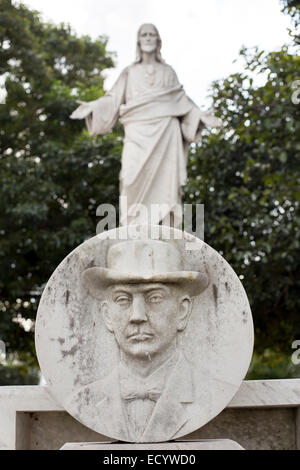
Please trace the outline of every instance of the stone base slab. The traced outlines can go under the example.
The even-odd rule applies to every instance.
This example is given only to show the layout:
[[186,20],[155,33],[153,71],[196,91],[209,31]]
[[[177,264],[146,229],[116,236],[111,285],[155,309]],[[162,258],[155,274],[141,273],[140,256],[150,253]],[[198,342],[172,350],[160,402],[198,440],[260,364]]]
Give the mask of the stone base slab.
[[180,441],[157,443],[145,443],[141,444],[135,443],[128,444],[122,443],[103,443],[99,442],[91,443],[66,443],[60,450],[83,450],[112,451],[127,451],[152,450],[150,451],[163,450],[172,451],[177,450],[181,451],[200,450],[245,450],[236,442],[229,439],[209,439],[211,440]]

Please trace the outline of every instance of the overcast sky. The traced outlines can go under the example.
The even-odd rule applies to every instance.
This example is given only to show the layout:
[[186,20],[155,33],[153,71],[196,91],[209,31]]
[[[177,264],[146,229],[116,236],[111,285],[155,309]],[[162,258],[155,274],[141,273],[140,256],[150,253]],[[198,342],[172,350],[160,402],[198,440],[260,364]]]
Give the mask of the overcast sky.
[[261,49],[274,50],[289,40],[287,29],[290,25],[289,18],[280,12],[280,0],[274,0],[23,0],[25,4],[42,12],[45,20],[69,23],[78,34],[88,34],[95,39],[99,35],[105,35],[109,37],[108,49],[117,53],[117,68],[106,72],[105,89],[110,88],[123,68],[133,62],[135,55],[136,32],[141,23],[148,22],[154,23],[159,29],[163,44],[162,51],[163,58],[175,69],[181,82],[189,96],[199,105],[204,104],[210,83],[240,69],[241,65],[233,64],[242,45],[252,47],[258,45]]

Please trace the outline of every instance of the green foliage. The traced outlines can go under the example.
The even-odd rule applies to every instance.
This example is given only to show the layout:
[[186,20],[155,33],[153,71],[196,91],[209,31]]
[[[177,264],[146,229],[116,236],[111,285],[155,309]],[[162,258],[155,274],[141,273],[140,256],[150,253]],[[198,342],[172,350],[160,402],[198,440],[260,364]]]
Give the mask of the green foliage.
[[37,12],[33,12],[23,5],[16,7],[9,1],[0,0],[0,74],[6,74],[7,103],[0,105],[0,313],[0,338],[6,342],[8,355],[18,353],[18,359],[0,370],[0,381],[25,383],[26,369],[31,381],[38,380],[32,368],[36,365],[32,325],[28,332],[24,326],[24,319],[35,319],[37,306],[43,286],[65,255],[82,242],[96,233],[96,209],[99,204],[107,202],[118,205],[118,174],[120,167],[121,139],[119,131],[102,138],[90,138],[84,128],[84,122],[70,120],[69,116],[76,107],[76,98],[93,100],[103,93],[103,79],[100,72],[113,65],[112,57],[106,50],[106,39],[101,37],[95,41],[86,36],[78,38],[68,26],[42,23]]
[[0,361],[0,386],[5,385],[33,385],[38,383],[40,379],[40,373],[36,366],[35,356],[34,352],[29,350],[30,351],[25,352],[10,354],[8,358],[4,361]]
[[281,0],[282,7],[282,11],[286,14],[290,16],[292,22],[294,27],[295,27],[295,31],[290,31],[290,34],[296,44],[300,45],[300,40],[299,31],[297,31],[298,26],[299,28],[300,22],[300,1],[298,0]]
[[282,11],[287,14],[290,15],[296,26],[299,24],[300,20],[300,1],[298,0],[281,0],[282,6]]
[[266,349],[290,356],[292,341],[300,337],[300,324],[299,320],[300,302],[299,292],[300,286],[299,272],[300,264],[299,208],[300,194],[300,147],[299,143],[300,127],[299,105],[294,105],[291,99],[293,91],[291,85],[299,76],[299,57],[285,46],[279,51],[270,53],[242,50],[241,54],[245,61],[244,73],[234,74],[224,80],[214,83],[213,90],[214,108],[224,121],[223,129],[204,136],[201,144],[192,151],[189,160],[189,179],[185,193],[185,202],[205,203],[205,240],[222,253],[241,278],[249,297],[254,317],[256,336],[256,352],[262,355]]
[[291,360],[291,354],[288,355],[273,351],[267,348],[263,353],[259,354],[254,352],[253,358],[246,377],[247,380],[274,379],[299,378],[300,372],[300,365],[294,365]]

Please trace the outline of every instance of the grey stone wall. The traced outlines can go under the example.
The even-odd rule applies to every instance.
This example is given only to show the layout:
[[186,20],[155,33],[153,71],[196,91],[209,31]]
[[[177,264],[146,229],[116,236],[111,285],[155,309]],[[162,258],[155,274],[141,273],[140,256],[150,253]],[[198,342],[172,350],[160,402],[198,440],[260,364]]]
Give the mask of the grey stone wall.
[[[212,421],[202,428],[183,438],[180,440],[213,439],[231,439],[237,442],[246,449],[251,450],[291,450],[296,449],[296,428],[297,408],[226,409]],[[17,425],[16,448],[21,449],[52,450],[59,449],[66,442],[106,442],[112,439],[94,432],[81,424],[64,411],[49,411],[47,412],[17,412]]]
[[[244,381],[238,392],[225,410],[205,426],[189,435],[184,437],[185,440],[214,439],[230,439],[237,442],[246,449],[269,450],[285,450],[300,449],[300,379],[282,380]],[[69,415],[60,404],[56,402],[47,386],[1,386],[0,391],[0,449],[59,449],[67,442],[113,442],[110,438],[98,434],[85,427]]]

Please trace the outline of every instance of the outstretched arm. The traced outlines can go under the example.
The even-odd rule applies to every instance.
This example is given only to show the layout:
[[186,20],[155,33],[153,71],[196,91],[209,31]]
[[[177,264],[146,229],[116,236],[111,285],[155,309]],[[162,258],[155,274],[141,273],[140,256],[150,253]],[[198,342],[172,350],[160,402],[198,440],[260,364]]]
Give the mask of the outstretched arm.
[[[187,99],[191,106],[190,111],[182,117],[181,122],[181,127],[183,136],[186,143],[199,142],[202,132],[205,127],[216,128],[222,126],[222,120],[214,115],[213,110],[201,111],[191,98],[185,95]],[[169,76],[169,84],[171,87],[181,85],[176,74],[172,67],[168,66]]]
[[79,100],[75,101],[80,105],[70,116],[71,119],[83,119],[87,117],[93,110],[93,105],[91,105],[95,102],[86,102]]
[[86,102],[80,100],[76,101],[81,105],[71,114],[70,118],[75,119],[86,119],[87,128],[90,134],[93,135],[105,134],[111,131],[118,119],[120,105],[124,103],[125,99],[125,95],[127,78],[127,70],[125,69],[121,74],[114,86],[106,95],[94,101]]
[[190,143],[199,141],[204,127],[217,128],[222,126],[222,120],[214,115],[213,110],[201,111],[195,104],[190,112],[184,116],[181,122],[181,126],[183,135],[186,142]]

